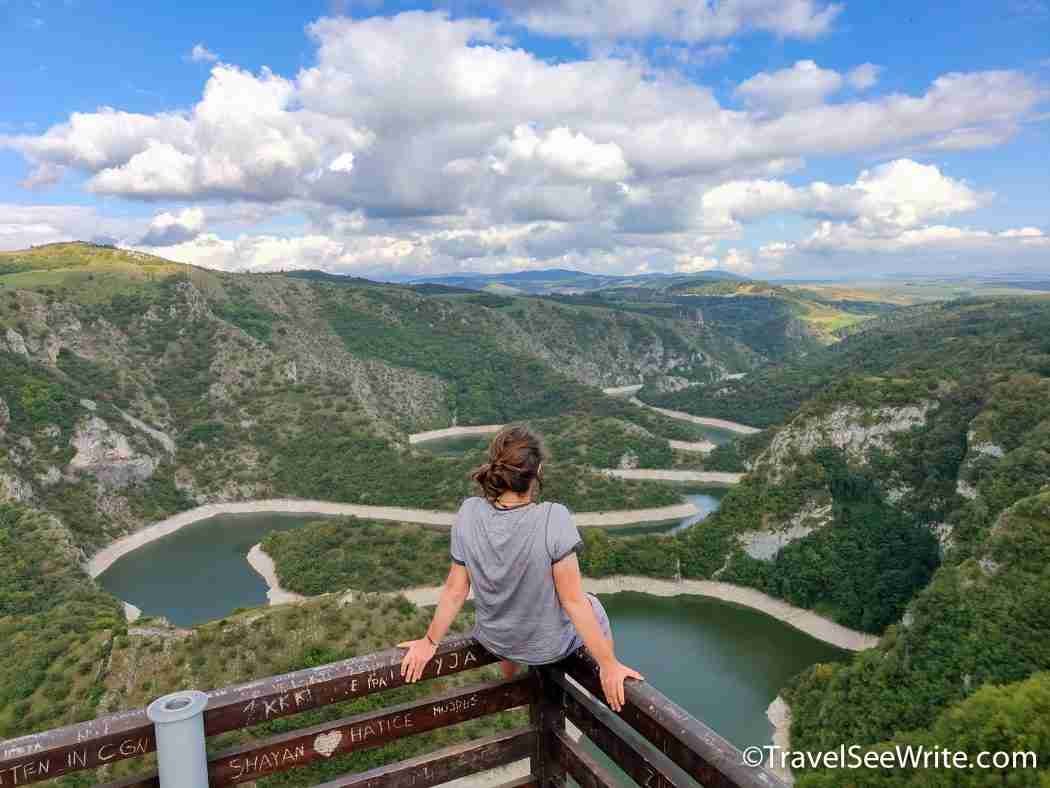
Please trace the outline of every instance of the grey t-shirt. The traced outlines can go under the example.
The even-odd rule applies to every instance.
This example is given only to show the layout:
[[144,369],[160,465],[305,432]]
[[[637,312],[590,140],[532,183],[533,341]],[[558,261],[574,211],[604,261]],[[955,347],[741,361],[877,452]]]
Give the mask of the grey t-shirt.
[[582,540],[567,507],[554,503],[529,504],[505,510],[499,509],[482,497],[472,497],[463,502],[451,533],[451,559],[467,567],[475,595],[476,621],[474,636],[492,653],[519,663],[535,665],[557,661],[579,647],[582,642],[558,598],[553,580],[552,565],[582,546]]

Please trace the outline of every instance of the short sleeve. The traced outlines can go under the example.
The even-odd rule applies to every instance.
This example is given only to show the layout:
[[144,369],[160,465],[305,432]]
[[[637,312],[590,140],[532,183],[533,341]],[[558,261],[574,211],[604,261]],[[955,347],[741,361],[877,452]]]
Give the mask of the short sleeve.
[[467,514],[469,499],[461,505],[457,514],[451,530],[450,550],[451,560],[456,563],[462,565],[466,565],[466,554],[464,547],[463,531],[467,523]]
[[547,545],[552,564],[556,563],[582,547],[583,542],[579,532],[568,509],[560,504],[552,504],[549,519],[547,523]]

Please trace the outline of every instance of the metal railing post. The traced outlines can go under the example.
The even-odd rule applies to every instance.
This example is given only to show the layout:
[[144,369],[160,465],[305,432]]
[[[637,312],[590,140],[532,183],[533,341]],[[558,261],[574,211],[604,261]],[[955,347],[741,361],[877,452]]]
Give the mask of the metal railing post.
[[147,707],[147,716],[154,724],[155,730],[159,780],[161,788],[208,788],[208,771],[203,718],[203,713],[209,698],[205,693],[197,691],[184,691],[162,696]]

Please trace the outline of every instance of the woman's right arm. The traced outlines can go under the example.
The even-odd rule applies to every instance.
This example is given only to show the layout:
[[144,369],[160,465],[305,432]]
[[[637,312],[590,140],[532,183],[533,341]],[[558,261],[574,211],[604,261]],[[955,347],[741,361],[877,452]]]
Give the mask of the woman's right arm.
[[617,661],[611,642],[603,633],[590,601],[583,590],[582,579],[576,554],[572,553],[553,564],[553,574],[556,590],[562,605],[590,653],[599,665],[601,682],[607,702],[614,711],[620,711],[625,701],[624,682],[626,678],[644,680],[643,675]]
[[397,645],[408,649],[401,663],[401,673],[408,683],[413,683],[420,678],[426,665],[433,657],[438,644],[445,635],[469,596],[471,585],[468,571],[464,565],[453,562],[443,588],[432,620],[424,637],[417,640],[400,643]]

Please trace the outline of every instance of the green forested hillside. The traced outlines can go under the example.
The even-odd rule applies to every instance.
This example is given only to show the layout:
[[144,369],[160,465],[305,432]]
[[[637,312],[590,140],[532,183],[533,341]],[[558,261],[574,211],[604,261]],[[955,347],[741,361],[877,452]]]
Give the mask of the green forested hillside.
[[1045,788],[1050,782],[1045,764],[1050,762],[1050,674],[1041,672],[1026,680],[1004,685],[986,685],[969,697],[939,714],[930,726],[901,733],[868,749],[877,754],[902,752],[915,763],[922,764],[923,752],[967,753],[974,764],[969,768],[905,768],[883,769],[859,768],[805,773],[797,783],[801,788],[829,788],[845,785],[867,788],[909,787],[914,788],[965,788],[994,785],[1015,785]]
[[[117,602],[99,591],[78,567],[86,554],[147,522],[208,501],[288,496],[451,510],[470,489],[467,477],[481,450],[444,457],[408,443],[407,433],[451,425],[526,419],[544,434],[552,455],[544,495],[578,510],[658,506],[680,500],[674,486],[615,480],[593,468],[694,466],[750,472],[704,523],[674,536],[618,537],[587,531],[584,572],[712,579],[748,585],[882,638],[881,645],[841,665],[813,667],[788,686],[794,749],[828,749],[844,740],[878,748],[897,742],[996,742],[993,725],[964,727],[982,712],[1001,716],[1003,743],[1028,730],[1041,748],[1040,701],[1050,663],[1046,572],[1050,556],[1050,298],[985,298],[897,309],[829,303],[827,313],[787,301],[821,299],[752,283],[679,283],[654,297],[650,282],[577,297],[530,298],[316,277],[211,273],[97,246],[60,245],[0,256],[0,549],[10,559],[0,571],[0,636],[27,656],[0,669],[0,734],[38,729],[141,701],[179,686],[208,686],[377,648],[416,623],[411,607],[395,601],[333,613],[333,600],[312,601],[303,612],[245,613],[186,634],[129,634]],[[369,559],[345,551],[345,535],[322,523],[270,540],[285,580],[306,594],[367,580],[387,587],[439,581],[438,561],[421,568],[410,558],[446,551],[425,528],[359,524]],[[599,388],[644,380],[646,402],[766,427],[699,460],[671,451],[668,439],[698,440],[698,427],[602,394]],[[803,785],[842,785],[842,774],[810,772]],[[887,774],[873,784],[918,784],[910,774]],[[280,634],[304,627],[303,638],[283,641]],[[866,320],[840,325],[836,311]],[[205,656],[219,643],[222,663]]]
[[[792,376],[813,390],[802,405],[777,404],[791,415],[788,424],[734,445],[719,458],[751,463],[752,473],[726,496],[718,513],[676,539],[684,577],[710,577],[753,585],[797,604],[818,609],[847,625],[877,632],[896,619],[912,595],[925,585],[941,554],[951,565],[979,552],[1000,512],[1050,485],[1050,419],[1045,372],[1050,358],[1050,299],[1013,299],[925,307],[904,321],[869,329],[820,357],[757,374],[774,393],[774,381]],[[775,555],[751,555],[746,545],[790,533]]]
[[696,439],[696,429],[603,395],[597,386],[634,381],[645,375],[707,380],[751,364],[755,355],[738,343],[681,321],[522,299],[477,300],[477,295],[422,294],[409,287],[350,280],[237,275],[193,269],[144,255],[82,244],[61,244],[0,255],[0,458],[0,487],[5,497],[33,503],[62,515],[80,543],[95,548],[115,535],[197,503],[225,499],[292,496],[449,509],[468,491],[467,463],[408,448],[405,432],[450,425],[576,414],[621,425],[614,441],[593,430],[585,452],[568,437],[583,434],[571,420],[550,422],[556,462],[563,464],[565,502],[578,509],[671,504],[678,496],[661,485],[613,481],[583,468],[622,458],[628,432],[647,430],[654,436],[642,459],[650,464],[668,457],[667,438]]
[[838,340],[846,330],[856,327],[875,316],[893,311],[894,305],[874,300],[845,300],[831,301],[815,292],[792,289],[759,281],[737,282],[726,281],[714,282],[700,280],[675,285],[666,291],[677,303],[696,309],[703,319],[773,359],[789,358],[805,354]]
[[543,271],[506,275],[451,277],[437,277],[430,287],[451,286],[489,290],[484,297],[499,298],[496,292],[541,294],[563,303],[594,307],[611,307],[640,314],[681,319],[713,329],[740,342],[766,359],[777,360],[802,355],[837,339],[870,318],[893,310],[903,298],[881,300],[878,292],[852,290],[826,295],[818,290],[781,286],[717,272],[694,275],[645,275],[624,277],[598,276],[569,271]]
[[[1001,516],[985,546],[972,558],[940,568],[930,586],[917,595],[901,624],[891,627],[879,648],[859,655],[848,665],[818,665],[795,680],[787,695],[793,709],[792,740],[795,748],[820,750],[842,741],[873,746],[902,736],[905,741],[931,741],[943,735],[937,746],[970,748],[979,741],[1017,743],[1005,750],[1036,748],[1046,758],[1048,738],[1038,726],[1045,721],[1045,677],[1002,692],[990,689],[970,698],[980,686],[1008,685],[1050,668],[1050,492],[1021,500]],[[804,778],[803,785],[839,785],[834,774]],[[964,718],[976,719],[977,712],[993,715],[970,730],[959,724]],[[869,784],[918,784],[888,780]]]
[[0,501],[0,637],[6,656],[0,662],[0,737],[12,736],[39,728],[88,719],[96,715],[98,701],[105,688],[99,678],[99,667],[107,660],[113,636],[125,629],[122,605],[110,595],[101,592],[79,567],[80,553],[74,545],[67,530],[54,517]]
[[[185,508],[212,501],[288,496],[452,510],[471,489],[467,476],[478,457],[439,457],[409,446],[406,432],[460,423],[586,413],[573,435],[591,435],[583,453],[553,420],[551,437],[556,449],[548,492],[578,510],[627,508],[676,503],[680,495],[663,484],[618,481],[583,467],[625,450],[628,431],[651,431],[655,457],[666,451],[667,438],[696,439],[695,429],[601,394],[599,385],[634,381],[644,374],[713,376],[751,363],[751,352],[728,339],[674,321],[559,305],[519,304],[517,299],[470,301],[409,288],[358,281],[332,283],[273,275],[247,276],[204,271],[142,255],[83,244],[64,244],[0,255],[0,536],[6,568],[0,571],[0,624],[4,642],[19,649],[19,660],[4,660],[0,676],[0,736],[33,731],[129,705],[186,683],[203,687],[193,648],[169,672],[130,693],[106,695],[111,652],[125,642],[122,607],[85,576],[78,565],[91,553],[120,535]],[[221,683],[275,672],[286,666],[271,659],[207,680]],[[164,640],[135,637],[135,653],[168,653]],[[361,639],[362,648],[386,646],[395,635],[373,622],[377,639]],[[620,424],[612,441],[590,424]]]
[[[871,477],[849,467],[840,454],[830,449],[819,449],[808,463],[797,468],[792,484],[763,490],[782,495],[781,500],[754,494],[755,480],[734,494],[715,525],[733,535],[755,530],[755,524],[775,516],[786,518],[802,509],[808,500],[830,496],[830,523],[781,548],[771,560],[759,560],[734,547],[730,537],[721,553],[729,556],[721,568],[720,579],[755,587],[803,608],[813,608],[849,627],[875,633],[898,620],[913,595],[926,585],[939,562],[937,539],[925,525],[884,501]],[[709,548],[699,531],[685,540],[695,546]],[[694,566],[686,563],[683,572]]]
[[[383,287],[354,288],[330,284],[322,288],[323,311],[350,353],[435,375],[448,382],[448,409],[461,423],[491,423],[576,410],[594,400],[593,394],[571,389],[565,378],[612,385],[636,382],[644,376],[659,380],[668,375],[696,382],[718,379],[725,371],[750,368],[755,355],[745,346],[688,323],[631,314],[616,310],[568,306],[535,299],[435,297],[421,298],[405,288]],[[647,348],[663,360],[655,364],[621,352],[623,347]]]
[[[680,437],[687,440],[692,437],[687,424],[681,423],[671,436],[670,430],[664,429],[659,416],[653,422],[649,422],[651,411],[634,408],[621,413],[619,419],[611,415],[602,418],[591,415],[568,415],[536,420],[532,423],[546,438],[546,444],[553,457],[571,460],[583,465],[604,468],[616,468],[625,463],[642,468],[668,468],[672,466],[672,453],[666,437]],[[641,426],[647,424],[658,432],[654,433]]]
[[[653,399],[663,405],[775,426],[752,446],[736,445],[753,472],[724,498],[720,511],[676,539],[682,574],[748,584],[854,627],[885,634],[880,646],[840,666],[818,666],[804,673],[786,692],[793,710],[792,749],[831,750],[843,741],[881,749],[899,742],[931,742],[976,751],[977,742],[1021,743],[1027,730],[1039,749],[1038,708],[1019,686],[970,697],[982,686],[1013,684],[1050,668],[1046,626],[1046,548],[1050,525],[1050,303],[1044,298],[972,300],[903,310],[809,358],[756,372],[748,378]],[[913,773],[881,774],[829,772],[804,774],[801,785],[929,785]],[[974,717],[977,709],[1000,715],[1001,729],[979,726],[968,734],[957,720]],[[780,546],[764,553],[755,546],[776,537]]]
[[702,415],[726,418],[761,427],[782,423],[803,404],[849,376],[854,382],[848,387],[829,393],[826,399],[837,401],[850,397],[862,404],[878,404],[883,391],[868,385],[868,377],[905,380],[913,390],[934,389],[942,379],[993,382],[1005,375],[1024,370],[1045,376],[1050,374],[1050,311],[1047,298],[1033,297],[1010,299],[977,299],[904,308],[866,325],[865,330],[805,358],[780,365],[763,368],[740,379],[699,386],[668,394],[644,390],[639,395],[646,402]]

